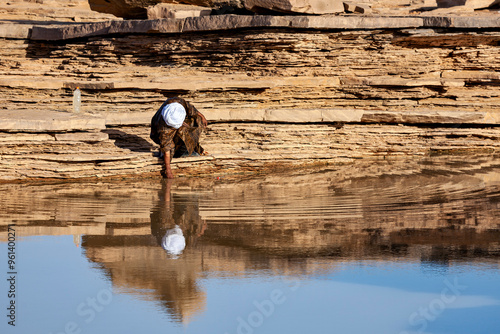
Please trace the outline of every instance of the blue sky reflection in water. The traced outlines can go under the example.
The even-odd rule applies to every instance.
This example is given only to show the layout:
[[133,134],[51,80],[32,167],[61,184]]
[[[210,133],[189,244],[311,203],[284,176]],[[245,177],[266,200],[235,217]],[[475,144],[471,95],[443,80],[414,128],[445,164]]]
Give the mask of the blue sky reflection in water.
[[[500,179],[493,170],[479,170],[472,174],[421,174],[340,181],[330,172],[312,174],[306,179],[295,175],[266,177],[246,181],[204,184],[197,181],[176,180],[171,184],[155,181],[1,187],[11,197],[1,196],[4,213],[0,217],[1,224],[16,223],[18,272],[16,328],[10,327],[4,319],[0,325],[1,333],[229,333],[497,333],[500,328],[500,288],[498,222]],[[179,257],[169,256],[161,247],[161,238],[173,221],[184,231],[187,247]],[[7,247],[4,237],[0,246],[4,255]],[[2,279],[1,291],[9,290],[6,281]],[[2,305],[8,303],[3,292]]]

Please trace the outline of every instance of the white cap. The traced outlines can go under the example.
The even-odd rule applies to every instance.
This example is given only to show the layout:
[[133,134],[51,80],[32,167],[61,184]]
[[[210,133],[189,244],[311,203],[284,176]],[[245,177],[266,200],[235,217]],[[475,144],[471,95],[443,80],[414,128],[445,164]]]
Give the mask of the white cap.
[[162,240],[162,247],[170,254],[175,256],[180,255],[185,248],[186,245],[182,230],[181,230],[177,224],[174,228],[168,230]]
[[186,117],[186,111],[184,107],[178,102],[173,102],[175,103],[166,104],[162,110],[162,115],[167,125],[177,129],[181,127]]

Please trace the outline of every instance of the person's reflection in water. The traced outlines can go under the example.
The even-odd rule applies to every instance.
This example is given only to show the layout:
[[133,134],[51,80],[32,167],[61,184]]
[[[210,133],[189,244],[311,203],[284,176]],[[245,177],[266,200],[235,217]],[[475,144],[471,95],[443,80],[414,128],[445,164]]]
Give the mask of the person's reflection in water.
[[168,254],[175,258],[182,254],[186,246],[190,247],[194,247],[198,238],[203,234],[206,228],[206,222],[202,220],[199,214],[199,196],[195,193],[189,193],[183,194],[175,193],[171,193],[172,179],[164,179],[162,182],[162,188],[159,194],[159,198],[158,205],[152,211],[150,216],[151,220],[151,228],[152,234],[156,237],[158,244],[162,246]]

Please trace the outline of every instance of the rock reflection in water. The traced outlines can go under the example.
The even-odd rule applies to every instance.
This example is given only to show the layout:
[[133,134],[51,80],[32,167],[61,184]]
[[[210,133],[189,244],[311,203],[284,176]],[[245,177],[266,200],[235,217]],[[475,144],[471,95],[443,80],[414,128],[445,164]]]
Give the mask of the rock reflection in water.
[[[205,293],[197,286],[197,281],[200,277],[201,260],[198,253],[192,251],[206,228],[206,222],[200,216],[199,207],[200,195],[196,192],[171,191],[172,180],[165,180],[158,183],[162,185],[157,194],[157,198],[151,207],[150,222],[150,234],[145,235],[119,236],[114,237],[89,235],[84,237],[83,246],[89,259],[100,264],[112,281],[114,286],[124,292],[133,294],[142,299],[159,301],[173,318],[184,323],[189,322],[192,316],[205,308]],[[185,247],[192,249],[185,252]]]
[[[2,196],[2,203],[7,210],[0,217],[3,226],[10,222],[19,222],[18,231],[24,235],[57,234],[83,234],[82,245],[86,257],[105,273],[116,289],[160,304],[172,318],[185,323],[204,310],[206,303],[205,292],[199,281],[207,276],[244,277],[251,275],[311,275],[335,271],[340,262],[361,260],[418,262],[444,269],[457,263],[487,263],[498,267],[500,251],[500,175],[495,168],[458,169],[445,173],[437,167],[428,166],[408,175],[401,169],[396,174],[378,177],[346,178],[341,170],[320,171],[303,174],[261,177],[244,181],[219,183],[209,180],[147,181],[121,184],[34,186],[4,186],[10,196]],[[161,247],[167,231],[178,226],[186,240],[182,253],[170,254]]]
[[[196,282],[207,275],[244,276],[256,272],[272,275],[309,275],[334,270],[339,261],[373,259],[383,261],[421,261],[424,266],[447,267],[457,261],[498,262],[500,233],[498,217],[500,197],[497,172],[486,171],[471,176],[466,174],[393,176],[378,178],[364,178],[341,181],[329,172],[299,176],[270,176],[264,179],[238,183],[216,184],[212,186],[193,190],[164,183],[151,213],[151,230],[158,246],[167,229],[178,224],[186,236],[186,249],[180,258],[172,261],[160,247],[140,247],[125,240],[123,245],[114,251],[120,252],[119,258],[110,258],[111,250],[102,249],[99,256],[91,251],[96,249],[95,236],[86,236],[84,244],[90,258],[104,264],[104,268],[110,272],[114,284],[143,295],[147,289],[153,298],[158,299],[180,320],[187,321],[205,306],[205,294]],[[329,261],[317,261],[319,257]]]

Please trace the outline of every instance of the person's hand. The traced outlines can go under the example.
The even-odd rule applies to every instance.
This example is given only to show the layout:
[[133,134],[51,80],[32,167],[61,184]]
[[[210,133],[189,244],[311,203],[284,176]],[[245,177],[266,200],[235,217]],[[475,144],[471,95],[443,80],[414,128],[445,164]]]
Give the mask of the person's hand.
[[164,178],[169,179],[174,179],[174,176],[171,170],[170,171],[166,170],[162,170],[161,172],[161,176]]
[[202,123],[203,126],[206,127],[208,126],[208,123],[206,119],[202,114],[198,112],[199,117],[200,116]]

